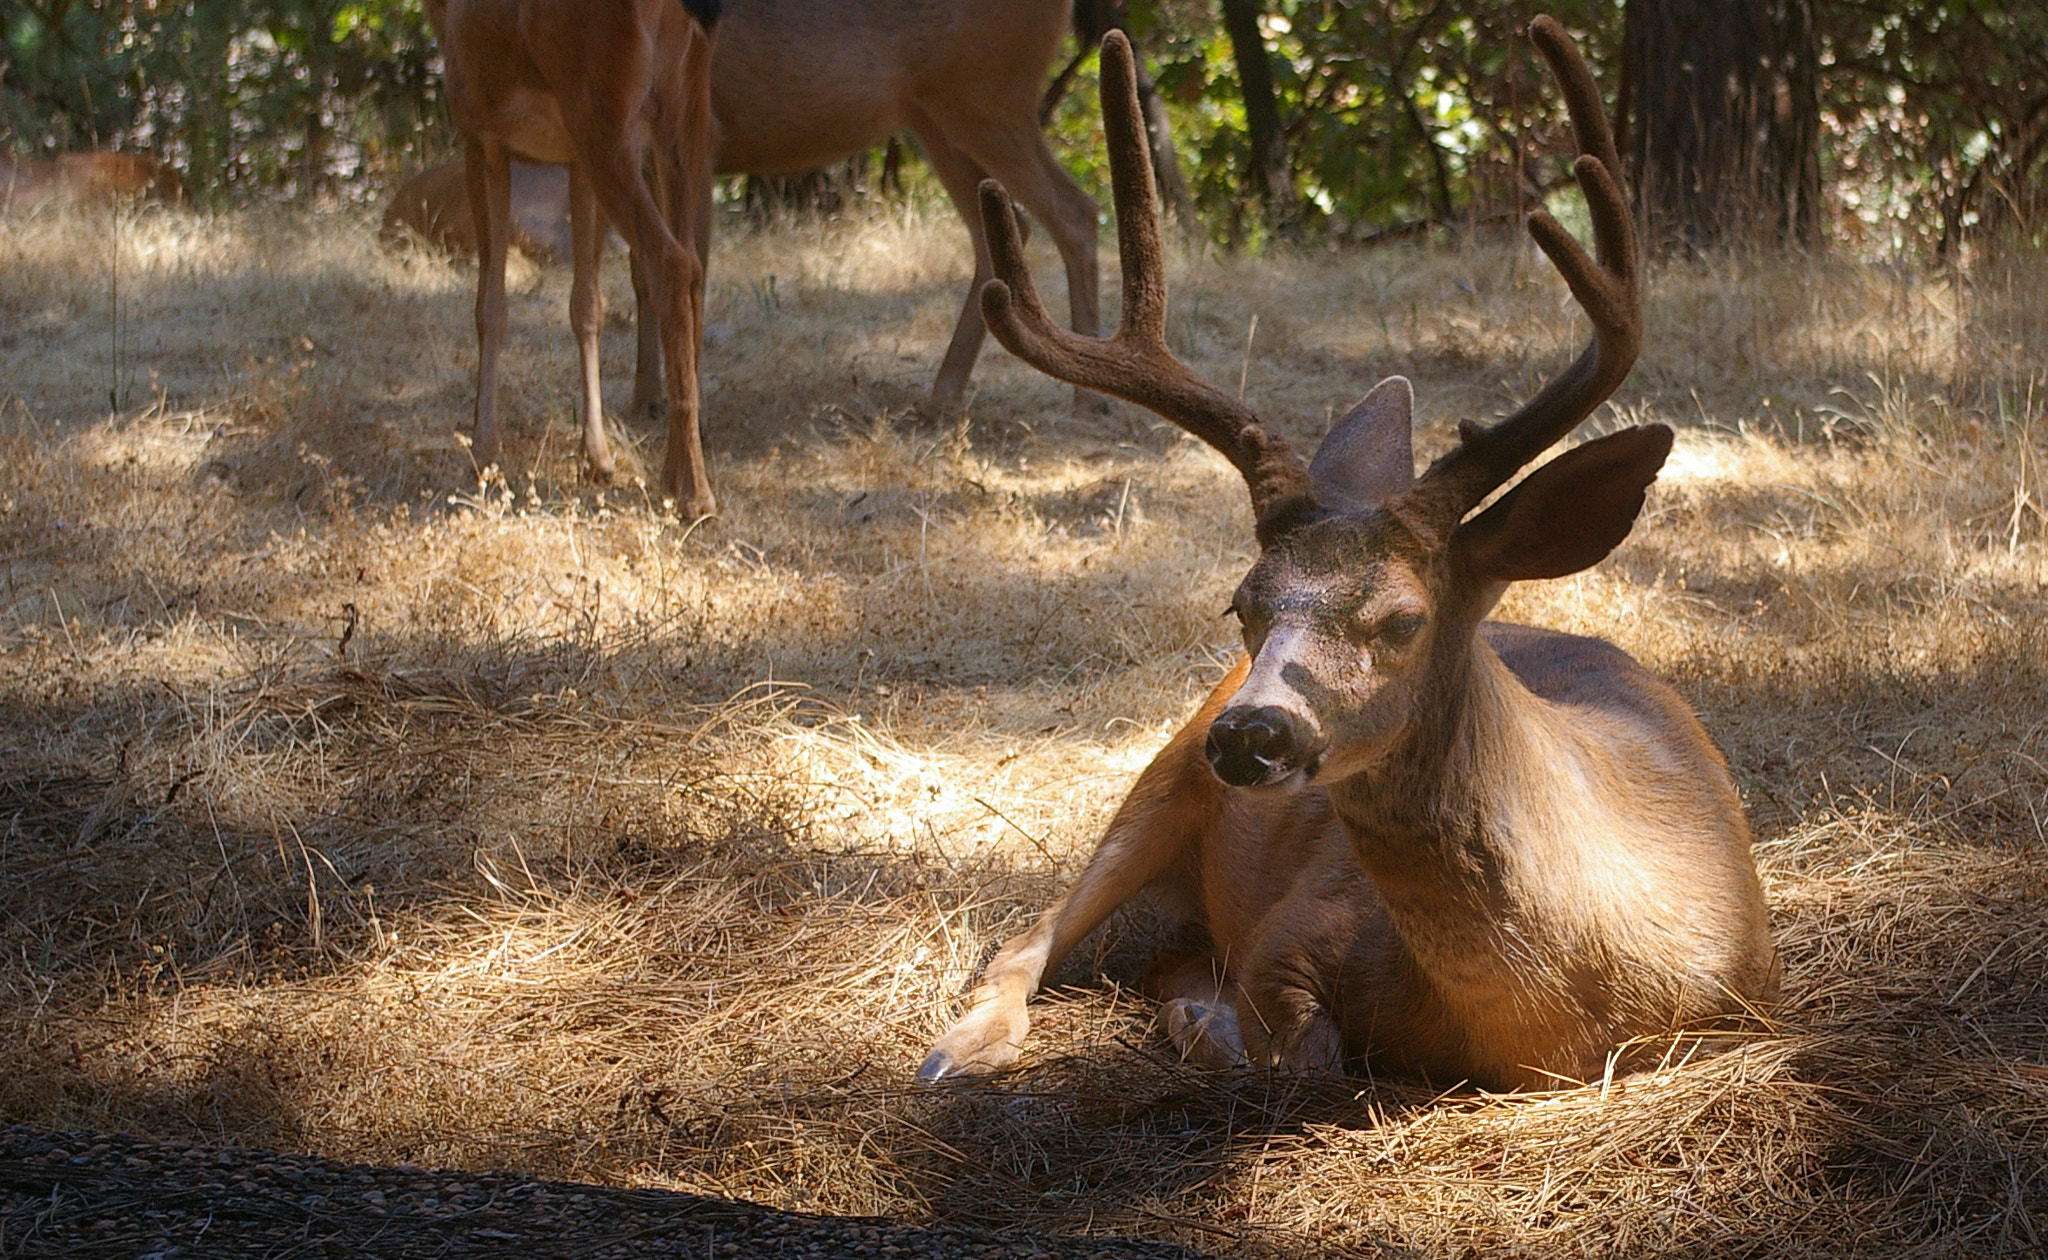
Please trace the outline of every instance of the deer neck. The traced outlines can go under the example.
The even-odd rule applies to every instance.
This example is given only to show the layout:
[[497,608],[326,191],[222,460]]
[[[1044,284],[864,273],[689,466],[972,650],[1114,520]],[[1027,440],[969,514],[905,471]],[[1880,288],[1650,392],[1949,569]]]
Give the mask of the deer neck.
[[1329,787],[1333,804],[1357,855],[1384,897],[1392,923],[1431,993],[1469,1026],[1602,1018],[1601,985],[1544,964],[1576,952],[1548,947],[1582,934],[1572,900],[1556,883],[1581,868],[1580,833],[1557,822],[1582,815],[1601,776],[1587,769],[1595,750],[1580,746],[1570,725],[1553,706],[1528,691],[1488,645],[1474,634],[1465,649],[1440,655],[1416,712],[1423,715],[1393,752],[1371,768]]

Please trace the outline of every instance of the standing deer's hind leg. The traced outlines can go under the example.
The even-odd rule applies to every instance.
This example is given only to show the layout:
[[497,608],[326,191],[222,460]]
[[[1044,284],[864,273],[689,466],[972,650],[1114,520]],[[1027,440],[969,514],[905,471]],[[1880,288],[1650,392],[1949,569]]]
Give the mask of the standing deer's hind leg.
[[637,419],[660,419],[666,408],[659,326],[643,261],[629,250],[631,278],[635,299],[636,359],[633,390],[627,414]]
[[599,342],[602,318],[602,301],[599,289],[601,258],[606,228],[586,167],[579,161],[570,168],[570,199],[573,271],[570,311],[572,328],[577,342],[583,392],[583,444],[590,475],[598,484],[609,484],[616,468],[604,432],[603,405],[600,376]]
[[496,400],[497,368],[506,318],[505,264],[510,232],[510,174],[508,157],[502,144],[488,137],[471,138],[465,154],[465,181],[473,217],[479,253],[475,320],[478,338],[477,386],[475,408],[474,455],[479,468],[497,463],[500,455]]
[[[1068,283],[1072,326],[1077,333],[1094,337],[1099,331],[1099,282],[1097,252],[1097,204],[1073,182],[1047,147],[1041,132],[1034,127],[1000,130],[989,128],[956,137],[975,162],[1003,185],[1019,205],[1044,226],[1062,255]],[[1108,400],[1091,391],[1075,388],[1074,405],[1075,415],[1107,410]]]
[[[643,259],[663,345],[670,406],[670,436],[660,490],[674,498],[683,514],[692,518],[714,514],[717,508],[705,471],[697,427],[696,334],[694,288],[701,288],[702,272],[693,253],[676,240],[641,172],[638,155],[603,150],[601,143],[579,144],[579,154],[597,153],[587,161],[600,208],[623,232],[635,257]],[[576,128],[601,142],[606,130],[586,126]]]
[[980,292],[994,273],[978,206],[978,186],[987,173],[948,139],[940,125],[922,114],[913,114],[909,121],[912,132],[919,141],[970,236],[974,257],[974,276],[931,391],[931,404],[941,417],[957,415],[964,403],[968,381],[986,335],[986,328],[980,309]]
[[663,313],[661,348],[669,384],[669,430],[662,484],[689,517],[696,518],[717,512],[702,451],[700,356],[703,332],[705,261],[697,215],[710,209],[713,174],[712,123],[709,92],[712,37],[694,28],[686,39],[682,55],[660,84],[658,113],[667,125],[657,129],[654,167],[664,214],[660,237],[667,292],[659,291]]

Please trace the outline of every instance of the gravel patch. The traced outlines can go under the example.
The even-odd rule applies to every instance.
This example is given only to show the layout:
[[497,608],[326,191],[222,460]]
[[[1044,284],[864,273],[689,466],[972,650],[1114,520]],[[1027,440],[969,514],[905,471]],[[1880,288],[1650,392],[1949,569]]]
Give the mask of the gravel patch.
[[528,1256],[589,1258],[670,1256],[721,1260],[744,1257],[893,1257],[942,1260],[1191,1260],[1198,1254],[1173,1245],[1127,1239],[1046,1237],[906,1225],[873,1218],[814,1216],[690,1194],[536,1180],[510,1175],[340,1163],[267,1151],[13,1126],[0,1131],[0,1256],[117,1257],[121,1260],[194,1260],[236,1257],[441,1258]]

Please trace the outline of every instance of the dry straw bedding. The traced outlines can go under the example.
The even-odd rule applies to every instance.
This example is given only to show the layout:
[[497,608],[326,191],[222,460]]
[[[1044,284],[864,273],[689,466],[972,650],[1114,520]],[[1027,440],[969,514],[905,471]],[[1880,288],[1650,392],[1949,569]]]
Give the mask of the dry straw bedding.
[[[468,272],[436,256],[377,253],[366,225],[344,214],[41,218],[0,224],[0,611],[0,1120],[743,1198],[790,1211],[1069,1234],[1131,1233],[1241,1255],[2031,1255],[2048,1232],[2044,633],[2044,335],[2040,260],[1986,261],[1949,277],[1831,260],[1703,263],[1652,277],[1649,354],[1612,416],[1678,423],[1679,451],[1633,538],[1596,572],[1512,594],[1507,616],[1612,637],[1685,689],[1730,757],[1749,804],[1788,979],[1780,1027],[1731,1053],[1542,1097],[1441,1096],[1410,1084],[1195,1072],[1166,1055],[1128,981],[1154,934],[1142,912],[1113,924],[1042,1002],[1022,1070],[986,1084],[921,1091],[908,1076],[980,960],[1075,872],[1121,792],[1232,651],[1221,607],[1250,553],[1241,492],[1221,461],[1133,411],[1070,420],[1066,392],[992,350],[966,422],[939,426],[912,412],[948,334],[967,263],[945,214],[915,205],[863,219],[730,233],[713,267],[707,439],[726,517],[691,529],[626,485],[600,497],[578,482],[563,277],[515,272],[505,475],[479,478],[460,443],[473,360]],[[1304,442],[1383,371],[1414,375],[1432,450],[1459,416],[1493,414],[1529,393],[1581,334],[1567,296],[1527,248],[1496,243],[1177,264],[1173,339],[1214,380],[1235,382]],[[619,320],[605,334],[614,395],[623,399],[631,339]]]

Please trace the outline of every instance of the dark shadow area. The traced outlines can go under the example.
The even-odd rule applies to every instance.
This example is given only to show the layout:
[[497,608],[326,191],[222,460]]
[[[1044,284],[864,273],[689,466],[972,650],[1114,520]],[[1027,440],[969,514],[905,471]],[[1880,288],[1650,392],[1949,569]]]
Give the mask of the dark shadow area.
[[282,1255],[397,1260],[508,1256],[607,1258],[646,1255],[679,1257],[929,1256],[944,1260],[1189,1260],[1200,1254],[1175,1245],[1104,1236],[1073,1238],[1023,1237],[963,1225],[917,1226],[882,1219],[787,1212],[746,1202],[662,1191],[532,1179],[497,1173],[343,1163],[254,1149],[154,1142],[112,1134],[49,1131],[17,1126],[0,1131],[0,1247],[13,1255],[274,1257]]

